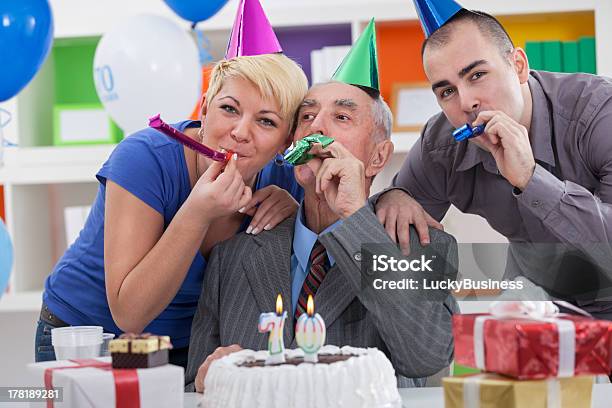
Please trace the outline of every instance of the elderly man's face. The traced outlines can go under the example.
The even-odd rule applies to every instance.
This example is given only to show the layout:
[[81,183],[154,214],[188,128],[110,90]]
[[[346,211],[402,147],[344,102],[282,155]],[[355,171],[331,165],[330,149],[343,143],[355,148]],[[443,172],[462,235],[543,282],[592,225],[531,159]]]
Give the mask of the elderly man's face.
[[[331,137],[342,144],[353,155],[367,166],[376,145],[374,133],[373,111],[372,106],[374,100],[362,90],[354,86],[341,83],[329,83],[312,87],[307,94],[298,112],[297,126],[294,136],[294,140],[299,140],[311,134],[318,133]],[[296,167],[296,177],[299,183],[304,186],[312,182],[322,160],[314,159],[304,165]]]

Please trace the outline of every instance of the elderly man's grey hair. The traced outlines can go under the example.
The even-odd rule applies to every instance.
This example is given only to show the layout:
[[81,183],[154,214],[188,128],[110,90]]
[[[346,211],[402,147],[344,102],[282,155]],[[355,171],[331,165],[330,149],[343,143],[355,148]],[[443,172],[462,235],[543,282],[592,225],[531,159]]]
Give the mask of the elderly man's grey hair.
[[382,95],[378,95],[377,97],[373,98],[372,111],[376,134],[375,133],[376,141],[389,140],[391,137],[393,119],[391,110],[388,105],[383,99]]

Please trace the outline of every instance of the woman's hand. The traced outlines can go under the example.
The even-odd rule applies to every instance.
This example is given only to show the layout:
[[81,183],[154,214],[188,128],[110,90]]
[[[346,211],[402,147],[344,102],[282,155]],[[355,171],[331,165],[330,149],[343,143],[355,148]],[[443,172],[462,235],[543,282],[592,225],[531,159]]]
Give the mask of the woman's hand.
[[189,197],[191,201],[197,203],[199,210],[208,221],[237,212],[241,208],[245,206],[251,200],[252,196],[251,188],[245,185],[244,181],[236,166],[237,156],[235,153],[225,167],[222,163],[215,161],[211,164],[203,175],[197,181]]
[[238,211],[254,217],[246,231],[248,233],[256,234],[264,230],[270,230],[297,211],[299,205],[295,199],[285,190],[275,185],[269,185],[255,192],[247,204],[240,208]]

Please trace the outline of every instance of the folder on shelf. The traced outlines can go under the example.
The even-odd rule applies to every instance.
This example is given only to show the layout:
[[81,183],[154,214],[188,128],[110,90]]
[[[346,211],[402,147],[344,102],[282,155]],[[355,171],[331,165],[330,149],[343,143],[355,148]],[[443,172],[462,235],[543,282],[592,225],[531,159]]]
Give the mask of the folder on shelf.
[[312,84],[322,82],[322,79],[327,75],[324,73],[325,65],[324,57],[322,49],[316,49],[311,51],[310,55],[311,71],[311,80]]
[[562,56],[563,64],[562,68],[563,72],[570,73],[574,73],[579,72],[579,60],[578,43],[574,41],[568,41],[562,43]]
[[530,69],[537,70],[543,69],[543,67],[542,42],[528,41],[526,43],[525,49],[528,59]]
[[318,50],[312,50],[310,55],[311,57],[311,80],[313,84],[329,81],[337,68],[350,50],[351,46],[330,46],[324,47]]
[[69,247],[78,237],[85,224],[85,223],[90,211],[91,206],[73,206],[69,207],[64,207],[64,217],[65,231],[66,243]]
[[118,143],[122,137],[122,132],[111,120],[103,108],[101,104],[56,104],[53,111],[54,115],[54,122],[53,137],[54,145],[75,145],[98,144],[109,144]]
[[5,220],[5,215],[4,206],[5,208],[4,199],[4,188],[1,184],[0,187],[0,219]]
[[578,42],[579,56],[579,71],[586,73],[596,74],[596,70],[595,37],[581,37]]
[[542,43],[543,66],[542,69],[546,71],[555,72],[562,72],[562,47],[560,41],[546,41]]

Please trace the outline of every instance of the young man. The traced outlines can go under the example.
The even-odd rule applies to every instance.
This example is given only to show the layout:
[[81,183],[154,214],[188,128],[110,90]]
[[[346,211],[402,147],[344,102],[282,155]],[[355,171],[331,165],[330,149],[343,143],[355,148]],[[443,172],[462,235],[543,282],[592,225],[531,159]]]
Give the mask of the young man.
[[[604,318],[612,318],[612,302],[593,302],[609,295],[612,229],[612,81],[606,78],[584,74],[560,74],[530,70],[525,52],[515,46],[499,22],[487,14],[469,11],[460,9],[438,27],[422,23],[428,36],[422,48],[423,62],[426,74],[443,112],[431,118],[424,128],[420,142],[410,152],[400,171],[393,180],[393,186],[405,188],[410,197],[398,189],[382,194],[377,203],[377,213],[389,230],[397,228],[399,240],[407,240],[405,224],[433,224],[429,217],[441,221],[451,204],[463,212],[482,215],[493,228],[508,238],[510,245],[508,261],[508,276],[525,275],[555,296],[569,299]],[[467,123],[474,126],[485,124],[484,133],[467,141],[456,142],[452,135],[453,130]]]

